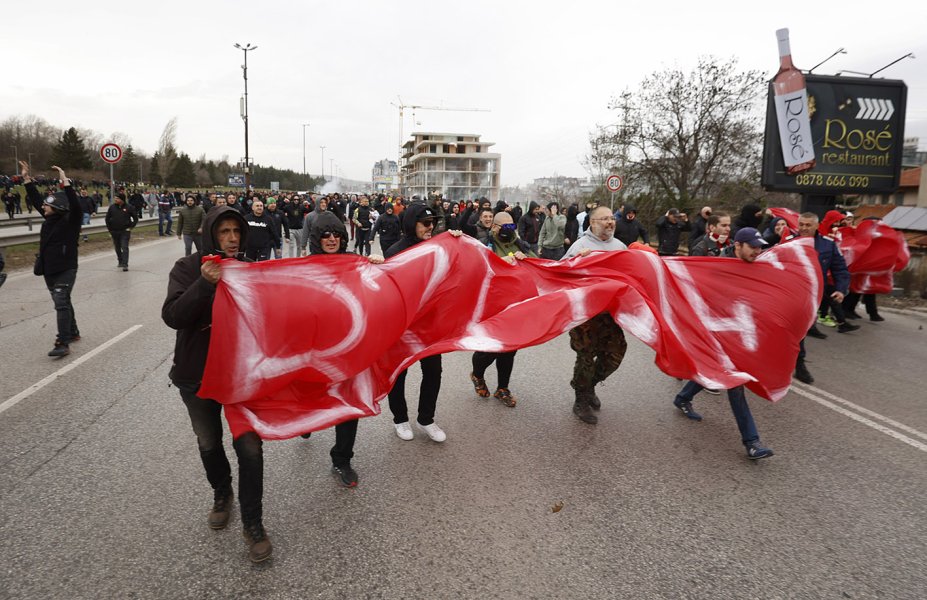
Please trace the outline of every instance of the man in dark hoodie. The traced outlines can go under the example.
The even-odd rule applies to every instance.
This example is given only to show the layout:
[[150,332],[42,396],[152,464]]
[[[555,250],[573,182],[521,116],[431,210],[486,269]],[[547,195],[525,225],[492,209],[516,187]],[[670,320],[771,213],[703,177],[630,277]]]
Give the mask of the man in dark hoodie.
[[259,199],[255,198],[252,203],[252,212],[245,216],[245,220],[248,225],[249,231],[247,238],[246,256],[255,262],[264,261],[270,259],[272,249],[277,247],[279,237],[275,229],[275,222],[264,210],[264,203]]
[[[314,221],[310,233],[309,245],[310,255],[321,256],[347,253],[348,233],[344,223],[331,212],[327,211],[318,215]],[[358,425],[358,419],[352,419],[335,425],[335,443],[329,452],[332,459],[332,472],[344,487],[357,487],[358,477],[350,462],[354,455],[353,451]],[[384,261],[383,256],[371,255],[367,257],[371,263],[380,264]],[[302,438],[308,438],[310,434],[303,434]]]
[[533,252],[537,254],[539,250],[538,245],[539,237],[543,219],[540,206],[536,201],[531,201],[528,207],[528,211],[517,220],[517,227],[519,237],[528,244]]
[[53,348],[47,355],[51,357],[62,357],[69,354],[69,344],[79,340],[80,336],[71,300],[71,294],[75,283],[78,266],[78,243],[83,215],[78,197],[64,171],[59,167],[55,166],[60,184],[64,189],[63,197],[57,194],[43,199],[33,179],[27,161],[20,161],[20,170],[25,187],[28,204],[46,217],[40,232],[39,250],[34,267],[34,275],[43,276],[54,303],[57,325],[57,337]]
[[615,228],[614,237],[623,243],[627,246],[641,239],[644,244],[649,244],[649,235],[647,230],[636,217],[637,213],[636,208],[628,203],[624,208],[621,218],[617,220]]
[[380,243],[381,251],[384,253],[394,244],[398,241],[401,235],[401,224],[399,218],[394,213],[394,206],[390,203],[386,202],[382,204],[383,209],[370,232],[370,243],[372,243],[378,232],[380,235]]
[[662,256],[675,256],[678,252],[680,242],[681,232],[690,230],[691,228],[686,214],[681,212],[675,208],[671,208],[662,216],[657,220],[656,225],[658,236],[658,254]]
[[[440,354],[421,358],[422,379],[419,396],[418,415],[416,424],[432,441],[441,442],[446,441],[446,434],[434,421],[435,408],[440,389],[442,368]],[[385,252],[385,258],[388,259],[421,242],[431,239],[435,221],[435,212],[423,204],[414,202],[403,212],[402,223],[402,238]],[[393,415],[394,425],[397,436],[404,440],[411,440],[414,436],[409,420],[405,391],[405,383],[407,370],[403,370],[398,376],[388,395],[390,409]],[[459,236],[462,232],[451,232],[454,236]]]
[[369,203],[369,199],[366,195],[362,195],[359,199],[356,207],[352,213],[352,220],[355,244],[354,251],[364,256],[370,256],[371,250],[369,236],[371,228],[371,213]]
[[137,213],[132,207],[127,205],[124,193],[117,193],[113,204],[111,204],[105,216],[105,223],[112,237],[118,263],[117,267],[127,272],[129,259],[129,243],[132,229],[136,226],[138,219]]
[[[207,479],[214,491],[214,504],[207,517],[207,525],[213,529],[224,529],[228,524],[233,496],[231,470],[222,442],[223,426],[221,418],[222,404],[213,399],[197,397],[197,393],[202,381],[210,339],[213,303],[217,285],[222,276],[221,263],[214,260],[202,261],[203,256],[217,255],[224,259],[247,260],[242,253],[250,229],[239,212],[231,207],[217,206],[208,213],[203,224],[203,250],[178,260],[171,270],[166,298],[162,307],[162,319],[168,326],[177,331],[173,363],[169,376],[179,391],[190,417]],[[247,432],[232,441],[239,463],[239,501],[244,535],[249,548],[249,558],[254,562],[260,562],[270,557],[273,548],[262,524],[263,468],[262,440],[255,432]]]
[[741,213],[732,223],[731,235],[734,236],[738,230],[744,227],[750,227],[763,232],[768,225],[768,221],[774,217],[771,210],[767,209],[765,210],[756,204],[751,203],[746,205],[742,208]]

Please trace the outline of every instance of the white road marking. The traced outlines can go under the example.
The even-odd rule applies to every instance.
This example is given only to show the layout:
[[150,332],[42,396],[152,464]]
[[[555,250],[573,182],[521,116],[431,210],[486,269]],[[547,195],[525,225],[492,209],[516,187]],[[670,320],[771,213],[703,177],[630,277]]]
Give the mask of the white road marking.
[[143,326],[141,324],[137,324],[99,346],[95,348],[91,351],[46,377],[40,381],[0,404],[0,414],[5,411],[70,371],[74,369],[123,339]]
[[858,406],[812,386],[804,386],[792,385],[792,391],[854,420],[927,453],[927,444],[921,442],[906,436],[896,431],[820,397],[805,388],[810,388],[839,402],[853,407],[862,412],[920,437],[927,439],[927,435],[883,416]]
[[[81,265],[104,258],[113,258],[114,254],[113,251],[100,251],[85,257],[79,257],[78,268],[78,273]],[[138,251],[156,245],[171,241],[164,239],[159,239],[129,247],[131,251]],[[7,281],[10,282],[29,277],[37,277],[27,268],[22,271],[10,274]]]

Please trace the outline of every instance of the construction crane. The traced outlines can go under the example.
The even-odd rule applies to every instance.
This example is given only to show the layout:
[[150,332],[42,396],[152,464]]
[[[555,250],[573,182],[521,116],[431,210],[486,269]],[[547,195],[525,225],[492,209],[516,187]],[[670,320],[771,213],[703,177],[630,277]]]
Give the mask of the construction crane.
[[399,153],[397,162],[397,166],[400,164],[404,140],[403,136],[404,114],[405,109],[412,109],[413,126],[415,123],[415,110],[422,110],[452,111],[459,112],[492,112],[488,109],[474,108],[457,108],[438,106],[429,106],[409,104],[404,104],[401,97],[397,96],[398,104],[391,102],[390,104],[399,109]]

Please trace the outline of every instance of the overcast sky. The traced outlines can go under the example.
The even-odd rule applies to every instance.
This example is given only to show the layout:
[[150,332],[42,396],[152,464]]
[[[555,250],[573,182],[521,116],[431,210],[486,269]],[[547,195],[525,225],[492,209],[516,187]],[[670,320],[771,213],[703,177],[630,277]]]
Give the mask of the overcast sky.
[[48,0],[21,8],[0,34],[6,60],[0,91],[0,117],[35,114],[60,127],[74,126],[127,134],[138,149],[151,154],[168,119],[178,117],[178,147],[192,156],[237,160],[244,156],[243,125],[238,113],[242,91],[242,53],[233,43],[259,45],[249,56],[250,154],[258,164],[303,170],[303,124],[308,122],[306,152],[309,173],[319,174],[323,144],[327,175],[332,163],[343,177],[368,180],[375,160],[396,159],[399,133],[398,96],[407,104],[488,109],[492,112],[417,111],[415,126],[407,110],[404,126],[406,136],[414,130],[478,133],[502,154],[502,184],[516,185],[549,175],[586,176],[582,163],[593,127],[617,120],[606,107],[613,96],[668,65],[691,69],[699,55],[736,56],[744,69],[755,68],[773,75],[778,65],[775,29],[789,26],[795,64],[807,69],[842,47],[848,49],[816,72],[830,75],[840,69],[871,72],[909,52],[916,54],[879,75],[907,81],[908,89],[906,137],[920,136],[922,150],[927,144],[927,2],[904,3],[907,9],[861,1],[777,3],[651,1],[622,6],[619,2],[521,2],[472,0],[450,3],[417,0],[333,2],[235,1],[83,2]]

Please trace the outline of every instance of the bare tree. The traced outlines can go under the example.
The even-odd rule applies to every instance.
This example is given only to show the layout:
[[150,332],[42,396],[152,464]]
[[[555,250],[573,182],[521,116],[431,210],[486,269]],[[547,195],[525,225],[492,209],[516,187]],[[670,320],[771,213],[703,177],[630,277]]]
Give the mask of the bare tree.
[[740,71],[734,58],[723,62],[713,57],[702,57],[692,72],[685,73],[675,68],[654,73],[645,78],[635,91],[626,90],[611,101],[610,108],[618,112],[618,123],[601,127],[591,137],[591,151],[586,163],[595,176],[620,168],[635,193],[654,197],[657,202],[688,209],[737,183],[748,183],[757,180],[762,140],[761,119],[766,89],[765,76],[758,71]]
[[160,137],[158,151],[159,157],[157,165],[159,169],[159,173],[161,181],[167,181],[173,170],[178,157],[176,150],[176,141],[177,117],[173,117],[166,125]]

